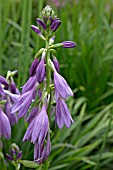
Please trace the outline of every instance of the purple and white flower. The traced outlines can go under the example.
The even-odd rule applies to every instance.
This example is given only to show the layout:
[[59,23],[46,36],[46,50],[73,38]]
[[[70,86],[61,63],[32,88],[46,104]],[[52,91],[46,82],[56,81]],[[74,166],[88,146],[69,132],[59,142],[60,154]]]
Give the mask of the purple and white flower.
[[9,120],[6,114],[3,112],[1,106],[0,109],[0,137],[3,136],[7,139],[9,139],[11,136],[11,128]]
[[39,59],[36,58],[31,65],[30,70],[30,75],[31,77],[35,75],[36,73],[36,69],[39,63]]
[[65,124],[67,128],[69,128],[71,124],[71,122],[74,123],[73,119],[72,118],[69,110],[64,100],[65,99],[59,99],[56,104],[56,122],[59,128],[62,128],[64,124]]
[[54,81],[55,89],[61,97],[65,99],[69,96],[73,96],[73,93],[71,89],[64,78],[55,70],[54,73]]
[[[37,69],[36,70],[36,78],[38,83],[42,83],[44,80],[46,73],[45,63],[45,59],[43,58],[45,58],[45,54],[42,54],[42,58],[39,64],[38,65]],[[44,53],[45,53],[45,52],[44,51]]]

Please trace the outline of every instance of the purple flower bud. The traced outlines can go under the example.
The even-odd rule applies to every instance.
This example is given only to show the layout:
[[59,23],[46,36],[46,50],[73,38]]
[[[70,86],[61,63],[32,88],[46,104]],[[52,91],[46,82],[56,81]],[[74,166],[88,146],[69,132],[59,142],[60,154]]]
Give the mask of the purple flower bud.
[[38,139],[38,143],[41,144],[43,143],[47,134],[49,127],[49,122],[48,117],[46,112],[46,108],[45,103],[42,107],[42,110],[41,111],[38,115],[35,120],[34,129],[33,127],[32,138],[31,140],[34,144]]
[[11,157],[9,154],[6,154],[6,157],[11,161],[13,161],[12,155]]
[[5,138],[9,139],[11,135],[11,129],[9,120],[5,113],[3,112],[1,106],[0,109],[0,134],[4,136]]
[[17,159],[20,160],[22,157],[22,151],[19,151],[17,155]]
[[45,24],[41,19],[37,18],[36,20],[39,25],[45,30],[46,30],[46,25]]
[[9,85],[7,81],[3,76],[0,76],[0,84],[2,84],[6,86],[7,88]]
[[55,68],[57,71],[58,73],[60,69],[59,63],[56,57],[54,55],[53,57],[53,61]]
[[46,72],[45,65],[44,66],[45,62],[43,55],[42,58],[36,70],[36,78],[38,83],[42,83],[45,77]]
[[38,27],[37,27],[33,25],[31,25],[32,30],[36,32],[37,34],[41,35],[42,34]]
[[59,128],[62,128],[64,124],[68,127],[66,128],[69,128],[71,124],[71,122],[74,123],[74,122],[71,116],[68,108],[66,104],[63,99],[59,99],[57,102],[56,107],[56,121]]
[[13,147],[13,150],[10,146],[9,153],[13,156],[17,155],[16,154],[16,151]]
[[36,76],[35,75],[31,77],[30,77],[23,87],[22,90],[22,94],[28,92],[29,91],[35,86],[36,82]]
[[73,96],[73,93],[71,89],[64,78],[59,74],[58,75],[57,71],[54,71],[54,81],[55,89],[59,94],[61,97],[65,99],[69,96]]
[[72,48],[76,47],[76,43],[71,41],[65,41],[63,42],[62,43],[64,48]]
[[30,70],[30,75],[31,77],[35,75],[36,71],[36,69],[39,63],[39,59],[36,58],[31,65]]
[[55,19],[54,21],[53,19],[52,25],[51,23],[50,29],[54,32],[58,29],[61,24],[61,21],[59,19]]

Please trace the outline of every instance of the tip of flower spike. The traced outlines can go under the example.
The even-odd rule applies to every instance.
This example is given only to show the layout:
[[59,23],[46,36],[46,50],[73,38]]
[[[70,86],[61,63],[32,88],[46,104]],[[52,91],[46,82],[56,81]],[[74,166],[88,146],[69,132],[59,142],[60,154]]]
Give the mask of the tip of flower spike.
[[48,19],[51,17],[54,18],[55,16],[55,14],[51,7],[48,5],[42,10],[41,15],[43,18]]

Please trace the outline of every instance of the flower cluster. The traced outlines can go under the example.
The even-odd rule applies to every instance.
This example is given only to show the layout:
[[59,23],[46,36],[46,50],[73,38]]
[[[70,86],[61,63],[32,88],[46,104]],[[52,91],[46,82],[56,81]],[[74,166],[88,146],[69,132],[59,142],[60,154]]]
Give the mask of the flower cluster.
[[39,51],[36,55],[34,60],[30,68],[30,76],[28,80],[22,88],[22,94],[12,107],[11,114],[15,114],[18,110],[18,117],[20,118],[24,117],[29,124],[28,128],[24,136],[23,141],[27,141],[30,140],[34,145],[34,160],[40,164],[44,162],[48,157],[50,153],[51,148],[50,139],[50,121],[53,110],[55,110],[55,121],[59,128],[63,128],[64,123],[68,129],[72,123],[74,123],[69,110],[67,106],[65,101],[68,96],[73,96],[73,93],[71,89],[64,78],[59,74],[60,66],[59,68],[59,63],[56,57],[56,47],[72,48],[76,47],[76,43],[69,41],[65,41],[61,43],[55,44],[54,43],[55,38],[55,34],[61,24],[60,19],[56,17],[53,10],[47,5],[43,10],[41,14],[41,19],[37,18],[37,23],[39,27],[32,25],[31,27],[40,37],[42,39],[46,42],[46,47],[39,50]]
[[21,159],[22,157],[22,151],[20,151],[19,147],[17,147],[19,146],[14,143],[12,143],[9,149],[9,154],[6,154],[6,157],[11,161],[15,161],[16,163],[16,161]]
[[13,114],[11,114],[11,108],[13,104],[17,101],[20,95],[20,93],[18,89],[17,89],[14,81],[13,80],[13,74],[14,76],[17,71],[13,71],[13,72],[8,71],[7,78],[5,79],[4,77],[0,76],[0,139],[3,136],[8,139],[10,138],[11,134],[11,125],[13,125],[17,123],[18,122],[18,118],[17,117],[16,112]]

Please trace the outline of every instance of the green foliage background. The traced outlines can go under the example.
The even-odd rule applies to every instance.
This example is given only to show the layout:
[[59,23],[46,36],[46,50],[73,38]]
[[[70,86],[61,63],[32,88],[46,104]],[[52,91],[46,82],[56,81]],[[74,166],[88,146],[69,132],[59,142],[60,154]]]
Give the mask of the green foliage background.
[[[70,129],[63,128],[62,130],[54,129],[54,122],[52,126],[53,131],[52,142],[52,151],[50,157],[50,170],[79,170],[102,170],[111,170],[113,166],[113,120],[112,116],[113,112],[113,0],[65,0],[65,6],[58,8],[52,3],[42,0],[0,0],[0,75],[6,76],[7,70],[18,70],[18,76],[15,80],[20,88],[25,83],[29,75],[29,68],[35,54],[44,44],[35,33],[31,30],[30,25],[32,24],[36,25],[36,17],[39,17],[41,9],[49,3],[53,8],[62,22],[60,29],[58,30],[55,42],[61,42],[65,40],[71,40],[77,42],[77,48],[73,49],[58,49],[58,53],[57,57],[61,65],[60,73],[63,75],[72,88],[75,94],[74,98],[69,98],[67,102],[75,122]],[[23,159],[33,160],[33,146],[29,142],[23,143],[21,142],[27,126],[23,119],[19,120],[19,124],[12,128],[12,138],[8,141],[3,139],[4,147],[4,153],[7,153],[9,147],[12,142],[16,142],[20,147],[23,152]],[[8,165],[9,170],[13,169],[9,163]],[[29,168],[20,168],[23,170]],[[55,119],[52,116],[52,121]]]

